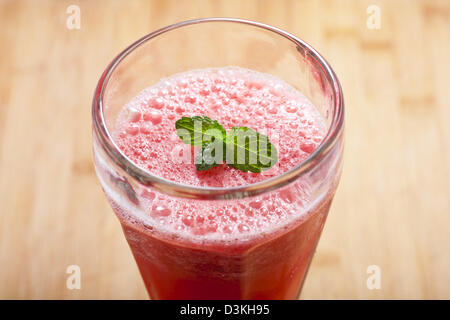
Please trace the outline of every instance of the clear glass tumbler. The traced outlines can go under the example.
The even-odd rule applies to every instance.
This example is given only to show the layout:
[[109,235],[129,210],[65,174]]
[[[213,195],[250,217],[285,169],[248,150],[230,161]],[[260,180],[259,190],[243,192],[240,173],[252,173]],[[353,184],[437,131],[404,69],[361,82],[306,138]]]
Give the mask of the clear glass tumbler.
[[[344,106],[342,91],[337,77],[326,61],[310,46],[293,35],[271,26],[245,20],[226,18],[209,18],[182,22],[155,31],[135,42],[118,55],[108,66],[99,80],[94,96],[92,109],[93,125],[93,145],[96,171],[104,191],[123,228],[124,233],[132,251],[151,299],[294,299],[298,296],[325,222],[340,176],[342,165]],[[271,74],[282,79],[301,92],[315,105],[325,120],[328,131],[318,148],[306,159],[285,173],[254,184],[229,188],[195,187],[176,183],[157,176],[137,166],[119,150],[111,136],[117,116],[123,106],[141,91],[165,77],[188,70],[226,66],[237,66]],[[196,241],[176,233],[164,231],[151,216],[146,205],[149,194],[168,197],[175,202],[188,202],[191,206],[200,208],[205,205],[221,206],[258,200],[265,201],[271,197],[282,197],[284,201],[302,203],[287,224],[274,225],[273,230],[251,239],[237,236],[232,243],[224,241]]]

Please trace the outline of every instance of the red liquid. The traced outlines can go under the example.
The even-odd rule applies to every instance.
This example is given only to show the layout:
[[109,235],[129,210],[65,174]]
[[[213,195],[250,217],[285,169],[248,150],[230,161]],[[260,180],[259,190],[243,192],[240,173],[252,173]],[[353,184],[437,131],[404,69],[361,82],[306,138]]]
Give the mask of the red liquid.
[[[119,218],[151,298],[156,299],[296,299],[325,221],[331,201],[331,194],[315,200],[307,183],[296,182],[283,189],[255,197],[223,201],[190,200],[173,197],[148,189],[138,195],[139,207],[144,208],[141,219],[134,217],[135,212],[103,185]],[[283,82],[271,76],[236,68],[194,71],[163,80],[155,86],[145,90],[125,106],[118,119],[113,138],[127,156],[140,166],[159,176],[184,184],[199,186],[227,187],[254,183],[286,171],[306,158],[320,143],[325,133],[325,123],[315,108],[305,97]],[[191,157],[195,151],[191,146],[184,145],[175,133],[175,122],[180,116],[206,115],[219,121],[228,130],[233,126],[247,126],[267,134],[278,150],[279,163],[265,174],[245,173],[225,165],[203,172],[197,172]]]
[[270,239],[249,242],[244,244],[227,244],[203,245],[181,242],[162,238],[154,235],[143,227],[130,223],[127,218],[122,220],[122,225],[149,294],[152,299],[296,299],[318,241],[331,203],[331,198],[324,202],[302,222],[295,224],[292,229],[273,234]]

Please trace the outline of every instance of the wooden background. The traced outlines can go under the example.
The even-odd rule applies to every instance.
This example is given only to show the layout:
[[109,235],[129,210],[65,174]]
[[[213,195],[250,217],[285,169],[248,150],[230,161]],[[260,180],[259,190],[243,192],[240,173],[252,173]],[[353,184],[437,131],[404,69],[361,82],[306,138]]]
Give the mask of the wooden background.
[[[89,298],[148,298],[119,225],[102,192],[92,166],[90,106],[96,82],[109,61],[128,44],[155,29],[182,20],[200,17],[223,16],[246,18],[274,25],[296,34],[311,44],[328,59],[342,82],[346,100],[346,146],[343,176],[302,295],[306,299],[450,298],[450,1],[442,1],[363,1],[248,1],[242,0],[200,1],[14,1],[0,1],[0,298],[58,298],[66,299]],[[67,290],[66,285],[66,267],[79,264],[82,274],[82,290]],[[81,13],[81,30],[66,29],[66,8],[72,4],[80,5]],[[368,265],[378,265],[382,270],[381,290],[369,290],[366,285]],[[381,30],[368,30],[366,8],[373,3],[381,7]]]

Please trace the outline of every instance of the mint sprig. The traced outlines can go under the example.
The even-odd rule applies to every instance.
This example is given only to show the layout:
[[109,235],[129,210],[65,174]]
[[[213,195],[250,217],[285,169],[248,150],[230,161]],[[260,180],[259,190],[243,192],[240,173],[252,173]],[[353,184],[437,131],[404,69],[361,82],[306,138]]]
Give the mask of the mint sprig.
[[217,121],[205,116],[195,116],[191,117],[182,117],[181,119],[177,120],[175,124],[178,136],[182,139],[184,143],[194,145],[201,146],[205,143],[211,142],[215,137],[219,138],[224,141],[226,137],[226,131],[222,125]]
[[277,151],[274,145],[269,140],[267,136],[259,133],[253,129],[243,126],[245,127],[233,127],[227,135],[226,138],[226,163],[232,167],[240,170],[244,172],[248,171],[257,173],[270,168],[277,162]]
[[234,127],[227,133],[223,126],[217,121],[205,116],[195,116],[191,117],[183,117],[175,123],[176,130],[178,135],[184,143],[201,147],[195,158],[196,167],[198,171],[208,170],[223,163],[241,171],[259,173],[272,167],[277,161],[277,150],[274,145],[270,142],[267,136],[257,132],[256,130],[246,127]]
[[[196,167],[198,171],[201,171],[208,170],[219,165],[222,161],[223,157],[218,156],[218,158],[215,157],[215,149],[216,145],[213,141],[212,143],[208,143],[202,146],[202,147],[197,154],[195,160]],[[220,148],[220,143],[218,145]]]

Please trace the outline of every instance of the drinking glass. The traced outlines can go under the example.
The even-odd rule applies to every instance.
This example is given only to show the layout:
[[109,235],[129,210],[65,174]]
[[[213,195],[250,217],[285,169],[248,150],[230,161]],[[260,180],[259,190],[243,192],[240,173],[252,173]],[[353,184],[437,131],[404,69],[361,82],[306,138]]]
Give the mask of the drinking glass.
[[[208,18],[187,21],[168,26],[153,32],[136,41],[120,53],[108,66],[98,82],[92,105],[93,129],[93,146],[96,172],[103,189],[120,222],[151,299],[294,299],[298,297],[327,216],[340,176],[342,165],[344,108],[342,89],[335,74],[323,57],[309,45],[295,36],[272,26],[246,20],[227,18]],[[123,106],[144,89],[171,75],[195,69],[236,66],[274,75],[304,94],[320,112],[327,126],[327,132],[322,142],[310,156],[284,173],[253,184],[226,188],[189,186],[165,179],[149,172],[133,163],[118,147],[112,137],[117,117]],[[153,197],[164,197],[173,202],[184,202],[199,210],[205,206],[225,207],[251,201],[268,201],[276,196],[289,203],[296,202],[298,211],[288,213],[293,217],[285,223],[274,224],[272,229],[255,238],[237,235],[233,242],[205,239],[201,241],[167,229],[150,215],[148,203]]]

